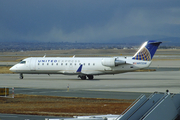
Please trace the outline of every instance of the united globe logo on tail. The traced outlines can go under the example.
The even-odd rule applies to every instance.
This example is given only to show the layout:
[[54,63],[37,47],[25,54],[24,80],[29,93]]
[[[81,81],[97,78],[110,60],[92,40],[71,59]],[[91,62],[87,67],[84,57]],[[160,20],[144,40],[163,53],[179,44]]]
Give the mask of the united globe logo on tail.
[[146,42],[145,42],[133,57],[132,59],[137,60],[147,61],[151,61],[158,47],[162,42],[159,42],[154,40],[150,40]]
[[149,50],[144,47],[143,50],[142,48],[140,52],[139,50],[139,53],[135,56],[134,57],[135,60],[142,60],[147,61],[151,61],[151,55],[149,51],[147,51]]

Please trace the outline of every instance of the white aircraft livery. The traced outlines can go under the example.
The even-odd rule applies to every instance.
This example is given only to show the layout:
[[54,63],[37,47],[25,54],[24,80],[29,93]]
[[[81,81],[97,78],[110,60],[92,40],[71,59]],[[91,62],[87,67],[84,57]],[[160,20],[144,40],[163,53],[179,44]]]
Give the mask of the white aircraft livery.
[[134,56],[130,57],[123,57],[119,56],[111,57],[74,57],[76,56],[70,57],[33,57],[27,58],[23,60],[19,63],[10,68],[10,71],[17,73],[20,73],[20,79],[23,79],[23,74],[57,74],[72,75],[76,75],[83,80],[87,79],[93,79],[95,74],[96,75],[113,74],[117,74],[121,73],[128,72],[149,67],[151,63],[151,61],[158,47],[162,42],[154,41],[155,40],[150,40],[145,42],[135,54]]

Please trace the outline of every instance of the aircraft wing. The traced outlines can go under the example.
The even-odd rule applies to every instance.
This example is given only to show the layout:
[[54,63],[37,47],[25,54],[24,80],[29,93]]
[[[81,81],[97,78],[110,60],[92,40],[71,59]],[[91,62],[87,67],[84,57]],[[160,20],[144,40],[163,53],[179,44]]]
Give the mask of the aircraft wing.
[[82,70],[82,65],[83,67],[82,63],[77,70],[77,71],[72,72],[66,71],[61,71],[59,72],[67,75],[86,75],[86,74],[81,72]]
[[82,63],[78,69],[77,69],[76,73],[81,73],[82,67],[83,66]]

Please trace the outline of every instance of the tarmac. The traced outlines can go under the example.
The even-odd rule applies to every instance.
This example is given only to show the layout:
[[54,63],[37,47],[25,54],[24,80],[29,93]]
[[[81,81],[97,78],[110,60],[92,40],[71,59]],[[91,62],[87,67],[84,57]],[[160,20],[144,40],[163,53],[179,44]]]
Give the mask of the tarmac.
[[[19,74],[0,74],[0,87],[30,88],[47,89],[67,89],[68,86],[71,90],[78,90],[103,91],[124,92],[147,92],[151,93],[156,91],[161,92],[163,92],[168,89],[172,92],[175,93],[179,93],[180,91],[180,80],[179,76],[180,72],[180,61],[179,59],[175,60],[156,60],[156,59],[152,61],[152,63],[149,69],[156,69],[156,71],[146,72],[131,72],[120,74],[110,75],[106,75],[94,76],[94,80],[84,80],[78,79],[76,75],[69,76],[71,75],[60,75],[62,74],[54,75],[50,75],[50,76],[45,74],[41,75],[35,74],[24,74],[24,79],[19,79]],[[8,63],[9,66],[12,63]]]
[[169,88],[170,92],[176,93],[180,93],[180,79],[179,77],[180,71],[156,71],[154,72],[132,72],[121,74],[113,75],[109,75],[95,76],[95,80],[80,80],[77,76],[55,75],[35,75],[27,74],[24,75],[24,79],[19,79],[19,74],[0,74],[0,79],[1,77],[0,84],[1,82],[0,87],[14,87],[29,88],[50,89],[65,89],[69,86],[71,90],[81,90],[102,91],[106,91],[127,92],[155,92],[153,91],[163,92]]
[[[85,97],[105,98],[126,99],[135,99],[141,94],[147,94],[147,95],[156,91],[160,92],[164,92],[168,89],[172,93],[180,93],[180,60],[156,60],[151,63],[150,69],[156,69],[156,71],[148,72],[131,72],[120,74],[113,75],[109,75],[95,76],[94,80],[82,80],[76,77],[78,76],[56,75],[37,75],[25,74],[23,79],[19,79],[19,74],[0,74],[0,87],[6,87],[10,88],[15,87],[15,94],[26,94],[47,95],[62,96]],[[23,119],[44,119],[48,117],[44,116],[35,116],[0,114],[0,119],[10,120],[12,119],[16,120]],[[8,63],[9,66],[13,63]],[[68,89],[69,86],[69,91]]]

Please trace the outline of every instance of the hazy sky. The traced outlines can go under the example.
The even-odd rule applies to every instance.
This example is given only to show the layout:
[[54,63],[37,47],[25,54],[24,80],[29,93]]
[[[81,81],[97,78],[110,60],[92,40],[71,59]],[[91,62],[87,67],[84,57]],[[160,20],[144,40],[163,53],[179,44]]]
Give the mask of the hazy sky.
[[0,0],[0,41],[15,41],[19,40],[28,41],[54,41],[59,42],[63,41],[72,42],[96,42],[111,41],[127,37],[136,36],[149,36],[154,35],[172,37],[180,37],[180,0]]

